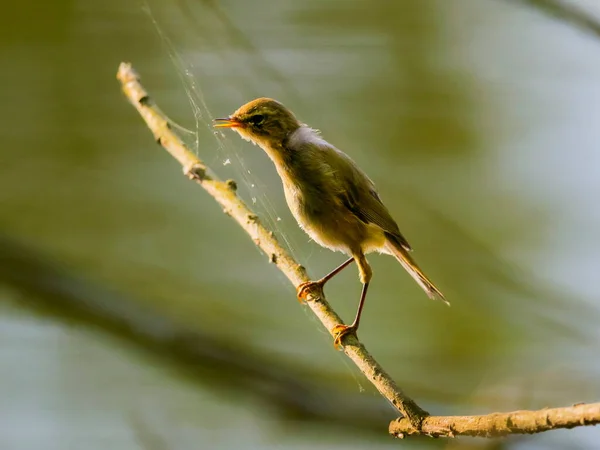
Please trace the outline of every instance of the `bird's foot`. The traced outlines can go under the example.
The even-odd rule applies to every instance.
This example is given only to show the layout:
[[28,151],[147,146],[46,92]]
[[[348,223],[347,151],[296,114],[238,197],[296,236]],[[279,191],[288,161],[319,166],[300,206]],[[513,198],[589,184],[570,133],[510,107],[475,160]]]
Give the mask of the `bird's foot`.
[[339,351],[342,347],[342,339],[346,336],[353,333],[356,337],[357,326],[351,325],[350,326],[341,324],[336,326],[332,329],[332,333],[334,337],[334,347]]
[[313,298],[317,295],[322,292],[324,282],[321,280],[318,281],[311,281],[305,282],[301,284],[297,287],[297,296],[298,300],[302,303],[306,302],[311,294]]

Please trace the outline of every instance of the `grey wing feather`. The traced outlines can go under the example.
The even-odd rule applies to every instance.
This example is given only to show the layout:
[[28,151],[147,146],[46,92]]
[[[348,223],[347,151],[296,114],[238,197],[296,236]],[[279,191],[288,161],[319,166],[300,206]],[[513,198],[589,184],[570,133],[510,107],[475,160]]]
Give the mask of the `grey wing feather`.
[[373,182],[347,155],[332,146],[326,150],[326,159],[336,177],[341,178],[339,184],[345,188],[338,194],[346,207],[357,217],[365,223],[375,224],[388,234],[394,237],[402,247],[408,251],[412,250],[408,242],[402,235],[396,223],[385,206],[380,199]]

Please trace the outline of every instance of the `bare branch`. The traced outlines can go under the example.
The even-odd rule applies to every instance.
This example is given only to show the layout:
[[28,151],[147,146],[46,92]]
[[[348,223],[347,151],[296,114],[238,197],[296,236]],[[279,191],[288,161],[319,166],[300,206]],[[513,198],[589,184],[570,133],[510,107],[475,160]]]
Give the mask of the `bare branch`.
[[[184,173],[205,189],[221,206],[226,214],[230,216],[242,227],[255,243],[286,276],[295,287],[309,280],[305,269],[294,260],[278,242],[273,233],[264,227],[257,216],[244,203],[235,193],[235,183],[220,181],[207,166],[187,148],[180,138],[170,129],[167,118],[152,103],[148,94],[139,82],[139,76],[128,63],[121,63],[117,75],[125,94],[146,122],[158,143],[168,151],[184,168]],[[408,421],[416,433],[423,419],[429,414],[419,407],[412,399],[402,392],[393,380],[369,353],[361,342],[355,336],[348,336],[342,349],[384,397],[389,400]],[[344,323],[327,302],[323,292],[313,293],[307,303],[312,311],[330,333],[335,326]]]
[[569,407],[546,409],[531,411],[524,410],[505,413],[494,413],[486,415],[468,416],[430,416],[424,419],[420,430],[415,431],[411,424],[404,418],[396,419],[390,423],[389,432],[396,437],[402,438],[408,435],[421,434],[437,437],[471,436],[478,437],[498,437],[516,434],[533,434],[556,429],[600,424],[600,402],[592,404],[579,404]]

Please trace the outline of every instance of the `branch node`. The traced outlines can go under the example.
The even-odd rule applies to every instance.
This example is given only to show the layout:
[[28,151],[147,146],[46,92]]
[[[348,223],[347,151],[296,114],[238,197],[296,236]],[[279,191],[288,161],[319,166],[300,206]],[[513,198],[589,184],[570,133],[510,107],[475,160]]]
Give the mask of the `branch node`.
[[306,269],[303,265],[299,264],[296,265],[296,270],[305,277],[307,276],[306,273]]
[[146,106],[150,104],[151,102],[150,96],[147,94],[145,95],[143,95],[137,100],[140,105],[142,106]]
[[236,192],[237,190],[237,185],[236,181],[232,179],[229,179],[225,182],[227,186],[232,192]]
[[[306,297],[306,301],[315,302],[320,302],[323,298],[324,295],[322,287],[318,286],[311,286],[308,290]],[[349,334],[343,337],[350,336],[352,336]]]

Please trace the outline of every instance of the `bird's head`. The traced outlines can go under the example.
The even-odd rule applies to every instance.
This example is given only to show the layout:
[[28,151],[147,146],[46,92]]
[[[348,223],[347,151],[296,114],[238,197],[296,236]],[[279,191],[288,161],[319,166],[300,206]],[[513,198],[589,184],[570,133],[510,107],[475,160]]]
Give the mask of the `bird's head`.
[[292,133],[302,126],[293,113],[280,103],[275,100],[268,98],[258,98],[242,106],[227,118],[219,119],[215,119],[215,128],[231,128],[238,132],[245,139],[254,142],[262,147],[269,146],[278,146]]

